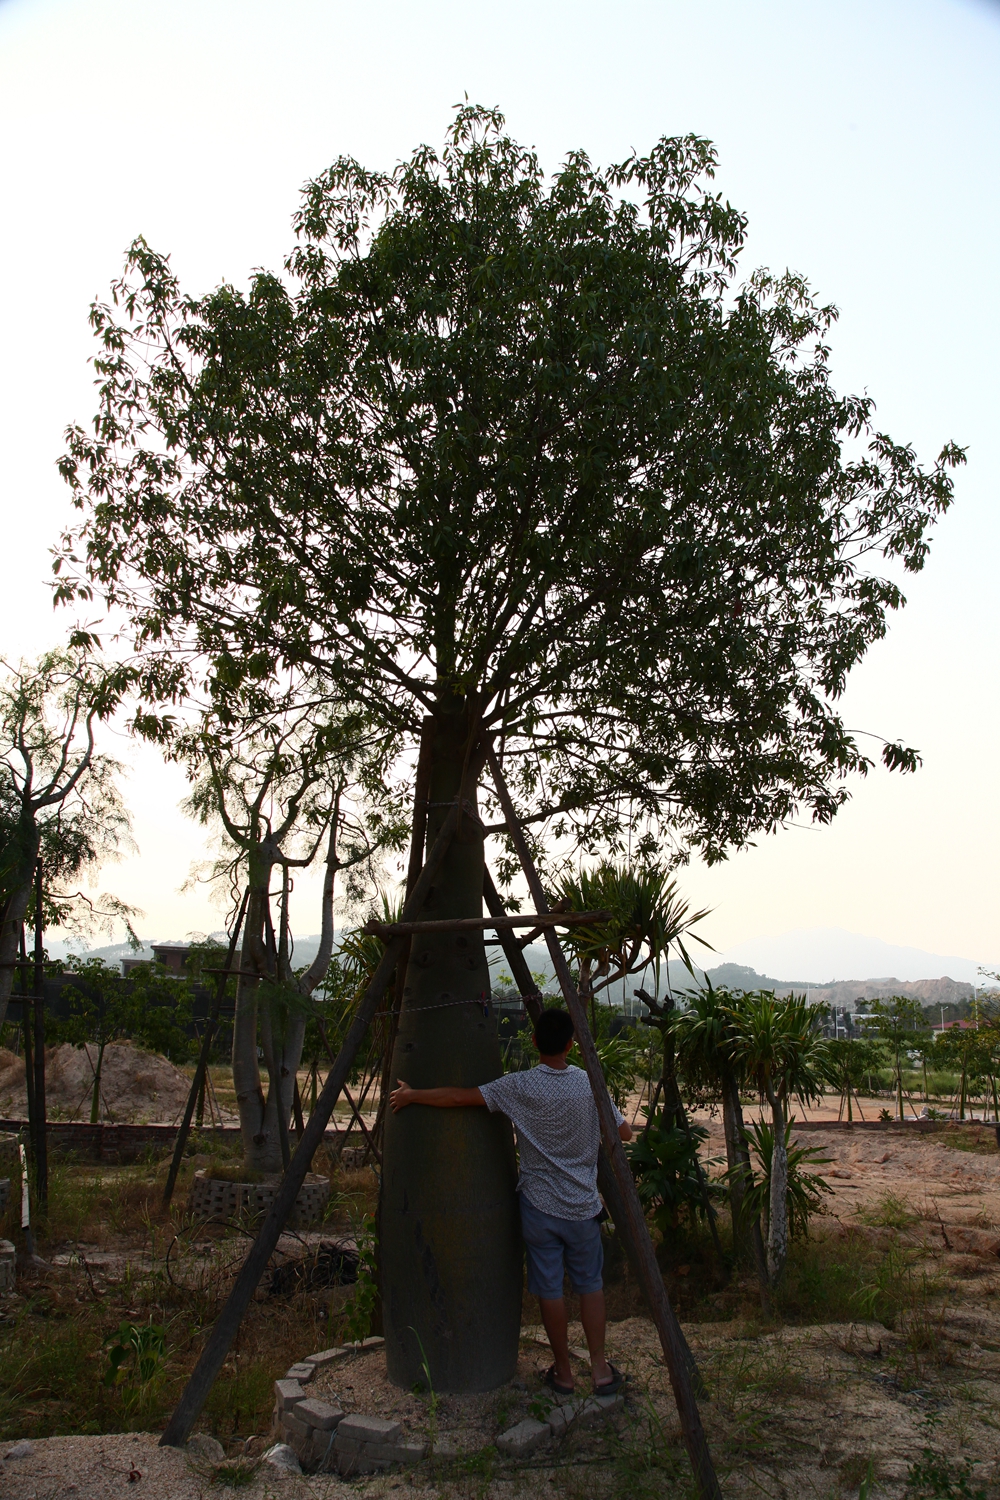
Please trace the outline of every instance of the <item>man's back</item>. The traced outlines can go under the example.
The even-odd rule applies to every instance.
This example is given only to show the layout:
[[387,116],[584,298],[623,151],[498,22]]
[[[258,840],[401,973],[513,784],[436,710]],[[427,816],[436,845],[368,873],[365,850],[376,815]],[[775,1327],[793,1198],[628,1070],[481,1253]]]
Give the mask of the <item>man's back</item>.
[[536,1209],[563,1219],[587,1219],[598,1214],[601,1206],[596,1187],[596,1167],[600,1141],[599,1119],[587,1073],[571,1064],[558,1069],[542,1063],[527,1071],[508,1074],[479,1088],[488,1109],[502,1112],[512,1120],[517,1134],[520,1162],[519,1189]]

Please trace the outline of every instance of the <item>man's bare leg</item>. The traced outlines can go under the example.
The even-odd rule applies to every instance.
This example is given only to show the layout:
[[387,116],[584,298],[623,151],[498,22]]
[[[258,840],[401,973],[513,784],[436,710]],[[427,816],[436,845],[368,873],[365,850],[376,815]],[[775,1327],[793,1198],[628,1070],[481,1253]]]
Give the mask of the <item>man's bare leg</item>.
[[615,1378],[605,1355],[606,1310],[604,1291],[599,1291],[581,1294],[579,1299],[581,1320],[590,1356],[593,1381],[596,1389]]
[[539,1298],[539,1305],[543,1323],[554,1357],[554,1378],[559,1385],[572,1389],[574,1382],[568,1347],[568,1321],[564,1298],[554,1299]]

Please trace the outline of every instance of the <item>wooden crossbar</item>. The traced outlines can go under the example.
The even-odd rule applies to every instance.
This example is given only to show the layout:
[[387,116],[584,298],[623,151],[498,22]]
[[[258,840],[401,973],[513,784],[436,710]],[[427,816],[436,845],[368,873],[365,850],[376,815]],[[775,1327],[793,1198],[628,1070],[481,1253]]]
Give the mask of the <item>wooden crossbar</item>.
[[371,920],[361,929],[367,934],[387,937],[495,929],[508,930],[521,927],[543,929],[558,926],[582,926],[611,920],[612,914],[605,910],[591,912],[539,913],[512,916],[502,915],[477,918],[462,918],[407,922],[386,924]]

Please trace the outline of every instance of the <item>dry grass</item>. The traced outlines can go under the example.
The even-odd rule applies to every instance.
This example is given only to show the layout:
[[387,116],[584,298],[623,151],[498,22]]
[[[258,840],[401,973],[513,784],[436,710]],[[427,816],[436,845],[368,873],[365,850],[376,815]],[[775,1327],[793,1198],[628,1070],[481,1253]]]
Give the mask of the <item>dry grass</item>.
[[[199,1354],[203,1338],[227,1296],[247,1242],[246,1232],[220,1225],[198,1226],[189,1222],[184,1206],[192,1171],[214,1159],[197,1154],[186,1161],[170,1211],[161,1202],[166,1169],[163,1163],[110,1169],[53,1162],[48,1215],[36,1227],[38,1249],[43,1258],[71,1255],[71,1262],[21,1277],[18,1297],[4,1300],[0,1324],[0,1437],[37,1437],[59,1432],[108,1432],[158,1428],[172,1409]],[[275,1376],[307,1350],[336,1342],[347,1288],[299,1291],[289,1299],[270,1298],[264,1287],[252,1306],[206,1407],[205,1423],[221,1440],[240,1445],[246,1437],[268,1430]],[[128,1363],[121,1383],[107,1384],[108,1344],[122,1324],[163,1328],[166,1354],[151,1378],[142,1381]],[[353,1172],[337,1178],[329,1229],[342,1233],[353,1217],[373,1208],[376,1184],[370,1172]],[[18,1242],[20,1233],[12,1204],[1,1232]]]

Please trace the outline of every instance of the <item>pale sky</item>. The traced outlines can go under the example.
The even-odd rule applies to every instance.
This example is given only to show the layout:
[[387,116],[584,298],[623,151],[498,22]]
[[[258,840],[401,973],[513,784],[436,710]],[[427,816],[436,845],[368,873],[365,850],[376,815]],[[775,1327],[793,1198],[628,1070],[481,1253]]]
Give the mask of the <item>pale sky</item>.
[[[830,829],[789,829],[710,872],[693,866],[681,879],[695,902],[715,908],[705,931],[719,951],[789,929],[833,927],[994,964],[1000,959],[994,870],[1000,820],[995,764],[998,723],[995,586],[998,524],[998,101],[1000,97],[1000,6],[981,0],[698,0],[532,1],[487,8],[454,3],[222,0],[0,0],[1,283],[5,290],[0,388],[0,475],[7,571],[0,602],[1,654],[33,654],[59,640],[68,620],[48,602],[48,550],[70,513],[55,467],[65,424],[93,416],[87,305],[106,290],[137,232],[171,256],[186,290],[196,293],[282,261],[300,184],[343,152],[386,167],[424,140],[439,145],[453,104],[463,97],[504,109],[512,132],[553,167],[575,146],[604,163],[665,135],[692,131],[715,140],[721,157],[716,186],[750,217],[744,272],[759,264],[797,270],[842,311],[832,346],[837,387],[871,392],[886,430],[931,462],[947,438],[969,447],[953,511],[937,529],[926,571],[907,585],[911,603],[852,681],[844,707],[851,727],[917,745],[925,764],[914,778],[874,773]],[[115,747],[136,761],[129,787],[141,856],[108,871],[105,884],[145,909],[144,933],[174,937],[219,926],[219,915],[198,895],[177,894],[201,840],[177,810],[184,779],[149,750]],[[295,926],[315,931],[315,906],[304,891]]]

